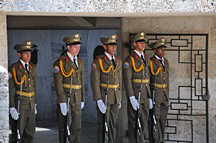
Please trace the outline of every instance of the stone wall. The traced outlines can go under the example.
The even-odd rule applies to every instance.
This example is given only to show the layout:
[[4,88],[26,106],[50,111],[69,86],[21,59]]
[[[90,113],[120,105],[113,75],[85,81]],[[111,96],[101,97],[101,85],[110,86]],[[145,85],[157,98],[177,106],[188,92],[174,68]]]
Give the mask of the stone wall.
[[130,15],[135,16],[140,15],[146,15],[151,14],[149,15],[160,14],[158,15],[164,14],[168,15],[172,14],[191,13],[191,14],[196,13],[210,13],[215,12],[216,0],[99,0],[101,1],[95,0],[9,0],[11,1],[5,0],[0,0],[0,8],[5,11],[14,12],[21,12],[25,11],[34,12],[69,12],[80,13],[78,12],[85,13],[94,13],[97,15],[115,15],[115,16],[119,15],[123,16],[124,15]]
[[[208,34],[209,38],[208,57],[208,65],[209,63],[208,72],[208,79],[210,95],[211,95],[209,102],[209,135],[210,143],[216,142],[216,139],[214,135],[216,126],[215,120],[216,116],[215,111],[216,106],[215,105],[216,98],[213,94],[216,92],[214,87],[216,82],[215,61],[215,48],[216,42],[215,38],[216,32],[215,33],[216,22],[215,17],[193,17],[163,17],[135,18],[122,18],[122,34],[123,42],[126,43],[128,42],[129,33],[135,33],[141,31],[148,33],[169,33],[173,34],[175,33],[182,34],[180,33],[197,34]],[[167,57],[170,62],[170,84],[171,82],[170,91],[170,97],[177,98],[177,86],[182,85],[188,85],[190,82],[189,78],[190,76],[190,67],[186,66],[179,65],[177,62],[178,58],[177,59],[178,53],[172,52],[167,51]],[[194,142],[199,143],[204,143],[206,138],[205,131],[206,124],[205,121],[206,117],[202,116],[198,117],[200,115],[205,113],[205,102],[192,102],[193,108],[193,117],[188,117],[184,116],[179,118],[193,120],[193,137]],[[178,136],[172,135],[174,139],[183,140],[183,139],[190,140],[191,132],[188,128],[190,123],[178,122],[173,123],[176,127]],[[193,45],[196,48],[202,48],[206,45],[201,45],[203,38],[195,38]],[[185,60],[189,59],[192,57],[187,53],[180,56]],[[128,55],[127,48],[122,49],[123,57]],[[185,96],[189,96],[190,91],[183,91],[181,94]],[[171,109],[169,113],[174,113]],[[169,40],[170,37],[165,37]],[[182,107],[175,107],[178,108],[184,108]],[[187,39],[187,37],[184,38]]]

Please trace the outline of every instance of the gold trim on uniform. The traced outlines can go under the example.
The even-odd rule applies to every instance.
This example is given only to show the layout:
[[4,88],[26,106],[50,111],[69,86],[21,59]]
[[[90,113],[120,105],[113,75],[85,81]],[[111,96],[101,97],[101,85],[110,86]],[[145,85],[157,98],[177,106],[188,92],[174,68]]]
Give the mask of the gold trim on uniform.
[[154,87],[159,88],[167,88],[168,87],[167,84],[159,84],[155,83],[154,86]]
[[149,79],[132,79],[132,82],[135,83],[145,83],[145,84],[149,83]]
[[112,70],[114,72],[115,72],[117,68],[113,68],[115,67],[112,65],[111,65],[106,69],[104,69],[103,62],[103,60],[99,58],[99,60],[98,58],[100,68],[103,73],[108,73]]
[[134,58],[131,56],[130,55],[131,62],[133,69],[135,72],[139,72],[143,70],[144,69],[144,65],[143,64],[139,67],[138,68],[136,67]]
[[22,78],[21,76],[21,81],[18,81],[17,77],[16,76],[16,70],[14,66],[12,69],[12,76],[14,79],[14,80],[17,85],[22,85],[25,81],[26,79],[27,81],[27,78],[25,74]]
[[76,89],[81,89],[82,86],[80,85],[67,84],[63,84],[64,89],[65,88]]
[[157,75],[162,71],[162,67],[159,67],[156,72],[154,72],[154,68],[153,61],[150,60],[149,62],[150,64],[150,70],[152,75]]
[[119,87],[119,84],[111,84],[101,83],[100,86],[106,88],[114,88],[115,89]]
[[75,72],[76,72],[73,68],[69,71],[67,73],[64,69],[63,61],[61,59],[59,62],[60,70],[62,75],[67,78],[68,77],[69,77]]
[[33,92],[28,92],[20,91],[16,91],[16,95],[17,94],[21,96],[31,97],[35,95],[35,93]]

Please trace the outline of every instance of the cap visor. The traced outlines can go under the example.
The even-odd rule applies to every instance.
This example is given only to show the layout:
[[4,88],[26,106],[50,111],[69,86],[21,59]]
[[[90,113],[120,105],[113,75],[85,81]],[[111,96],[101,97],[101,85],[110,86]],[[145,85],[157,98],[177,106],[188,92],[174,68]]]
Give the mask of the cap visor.
[[77,42],[73,43],[69,43],[66,45],[77,45],[82,43],[80,42]]
[[139,39],[141,40],[137,40],[136,42],[148,42],[144,39]]
[[21,52],[26,52],[27,51],[32,52],[34,50],[30,49],[25,49],[24,50],[20,50],[16,51],[20,53]]
[[160,45],[162,46],[156,47],[157,49],[162,48],[166,48],[168,47],[164,45]]
[[117,45],[117,43],[107,43],[109,44],[105,44],[108,45]]

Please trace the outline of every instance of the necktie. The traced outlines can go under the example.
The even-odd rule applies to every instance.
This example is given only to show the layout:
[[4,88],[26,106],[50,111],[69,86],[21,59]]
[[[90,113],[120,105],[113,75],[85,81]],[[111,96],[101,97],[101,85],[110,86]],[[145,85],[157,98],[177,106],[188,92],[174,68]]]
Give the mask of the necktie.
[[74,55],[73,61],[77,68],[78,68],[78,66],[76,62],[76,57]]
[[141,58],[144,64],[145,66],[146,64],[146,60],[145,60],[143,55],[141,55]]
[[163,67],[164,67],[164,61],[161,59],[159,59],[159,60]]
[[25,69],[29,74],[28,65],[28,64],[25,64]]
[[115,68],[116,68],[116,64],[113,56],[112,55],[112,60],[111,60],[114,67]]

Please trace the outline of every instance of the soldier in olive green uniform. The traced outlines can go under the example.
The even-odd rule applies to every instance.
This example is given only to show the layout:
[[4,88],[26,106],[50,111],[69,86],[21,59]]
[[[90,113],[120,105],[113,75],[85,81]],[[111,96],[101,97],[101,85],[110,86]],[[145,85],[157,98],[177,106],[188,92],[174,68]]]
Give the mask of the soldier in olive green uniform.
[[154,54],[150,59],[150,71],[151,75],[150,80],[151,90],[154,91],[155,111],[156,118],[157,122],[159,125],[159,131],[157,137],[160,137],[154,139],[155,141],[153,142],[157,143],[164,142],[163,135],[164,137],[164,132],[166,121],[167,116],[168,112],[169,102],[169,66],[168,61],[164,56],[164,48],[166,48],[166,40],[162,38],[154,43],[152,47]]
[[15,48],[17,51],[18,56],[20,57],[18,61],[11,66],[9,70],[10,74],[9,84],[10,94],[10,103],[9,107],[10,106],[9,110],[11,119],[12,137],[12,138],[11,142],[16,143],[18,139],[22,143],[33,143],[33,139],[35,131],[35,125],[36,103],[36,66],[31,63],[30,62],[31,56],[31,52],[34,47],[37,47],[30,41],[26,41],[25,43],[16,45]]
[[[146,43],[146,41],[145,34],[142,32],[135,35],[133,41],[133,46],[134,50],[132,52],[126,59],[123,66],[123,74],[125,89],[126,89],[126,93],[128,97],[128,126],[129,142],[132,143],[144,143],[148,141],[148,130],[149,104],[152,104],[149,91],[150,93],[149,81],[150,81],[148,65],[148,58],[144,51]],[[138,118],[140,120],[142,132],[138,136],[137,130],[138,124],[137,126]],[[138,109],[139,111],[139,117],[138,116]]]
[[106,126],[104,127],[105,120],[107,122],[108,136],[108,143],[116,143],[116,135],[117,121],[119,113],[119,109],[121,108],[122,90],[122,63],[119,57],[115,56],[116,52],[117,44],[117,36],[115,35],[110,36],[112,37],[102,38],[101,40],[105,49],[105,53],[103,55],[96,57],[92,64],[91,82],[92,82],[93,97],[96,102],[97,106],[97,110],[98,134],[98,143],[103,143],[105,140],[105,135]]
[[84,90],[85,92],[84,83],[84,64],[83,62],[78,56],[80,49],[80,43],[81,43],[79,34],[76,34],[70,37],[66,37],[62,40],[66,43],[67,51],[62,55],[59,58],[54,64],[54,81],[56,89],[57,95],[57,113],[58,117],[59,137],[59,142],[61,143],[65,143],[67,139],[68,139],[70,143],[80,143],[81,125],[81,111],[84,107]]

